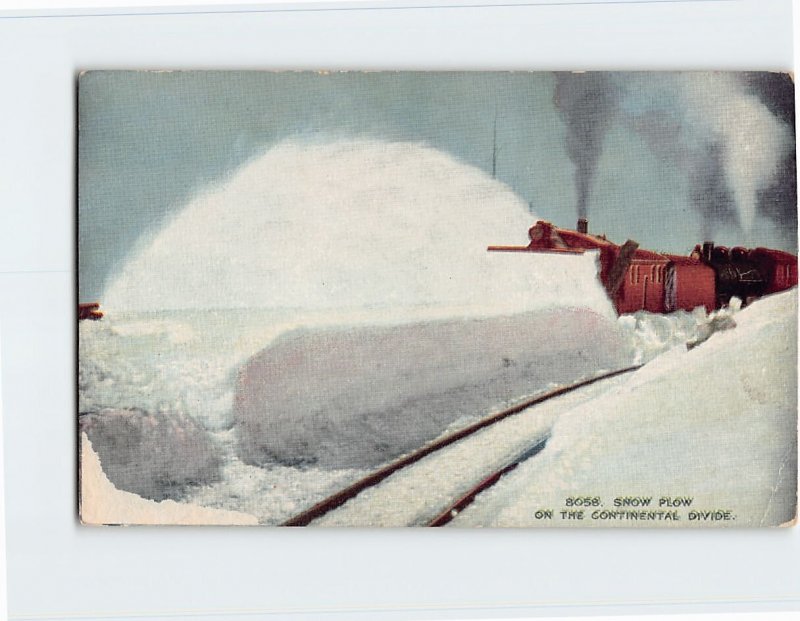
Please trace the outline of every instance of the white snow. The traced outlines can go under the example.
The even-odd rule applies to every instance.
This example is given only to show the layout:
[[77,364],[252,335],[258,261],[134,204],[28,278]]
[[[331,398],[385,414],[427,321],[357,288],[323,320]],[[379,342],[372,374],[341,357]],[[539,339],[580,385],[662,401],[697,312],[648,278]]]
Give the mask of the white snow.
[[697,307],[691,312],[681,310],[668,314],[657,314],[641,311],[631,314],[623,315],[618,318],[618,324],[629,336],[632,346],[636,352],[634,361],[638,364],[647,362],[677,346],[682,346],[688,343],[696,345],[709,338],[714,332],[733,328],[736,324],[734,316],[741,308],[741,301],[734,296],[727,307],[707,313],[704,307]]
[[444,153],[421,144],[383,142],[372,140],[340,140],[320,144],[288,141],[275,146],[237,171],[230,179],[196,197],[152,239],[144,239],[123,270],[102,296],[105,309],[154,311],[168,309],[249,308],[346,309],[423,309],[460,306],[472,315],[501,314],[557,306],[585,306],[611,316],[613,311],[596,277],[595,255],[565,257],[486,252],[490,244],[527,244],[527,230],[536,220],[523,201],[502,183]]
[[185,497],[186,502],[201,506],[240,512],[255,516],[261,524],[279,524],[356,480],[369,473],[365,470],[333,470],[314,467],[297,468],[275,464],[263,467],[247,465],[233,455],[229,455],[220,482],[198,488]]

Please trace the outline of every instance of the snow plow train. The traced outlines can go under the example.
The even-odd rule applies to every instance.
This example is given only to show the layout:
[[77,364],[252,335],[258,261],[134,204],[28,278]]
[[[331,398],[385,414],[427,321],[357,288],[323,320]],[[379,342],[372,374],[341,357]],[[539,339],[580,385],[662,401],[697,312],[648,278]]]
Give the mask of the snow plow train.
[[727,305],[733,296],[740,298],[745,304],[761,296],[785,290],[797,285],[797,257],[789,253],[772,249],[715,246],[713,242],[699,243],[688,257],[640,249],[635,241],[629,240],[620,246],[610,241],[603,235],[589,234],[587,221],[580,218],[576,230],[563,229],[541,220],[529,229],[530,243],[526,246],[489,246],[488,250],[494,252],[554,253],[579,254],[589,251],[599,251],[599,277],[618,313],[623,314],[643,310],[656,313],[669,313],[680,309],[691,310],[702,305],[709,311]]

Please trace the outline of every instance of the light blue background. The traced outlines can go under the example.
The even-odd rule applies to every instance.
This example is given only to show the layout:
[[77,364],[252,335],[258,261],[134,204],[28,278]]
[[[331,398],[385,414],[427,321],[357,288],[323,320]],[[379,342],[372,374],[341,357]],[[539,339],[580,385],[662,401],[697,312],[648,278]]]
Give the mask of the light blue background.
[[0,18],[0,73],[3,77],[0,153],[0,353],[4,421],[10,618],[115,618],[127,615],[208,619],[260,618],[258,613],[273,613],[275,618],[433,618],[519,615],[532,613],[704,610],[707,602],[728,610],[800,608],[800,530],[651,532],[522,530],[493,531],[208,529],[186,528],[82,528],[75,519],[74,255],[75,247],[75,74],[85,68],[422,69],[791,69],[791,2],[746,0],[695,2],[560,4],[461,8],[282,11],[250,13]]

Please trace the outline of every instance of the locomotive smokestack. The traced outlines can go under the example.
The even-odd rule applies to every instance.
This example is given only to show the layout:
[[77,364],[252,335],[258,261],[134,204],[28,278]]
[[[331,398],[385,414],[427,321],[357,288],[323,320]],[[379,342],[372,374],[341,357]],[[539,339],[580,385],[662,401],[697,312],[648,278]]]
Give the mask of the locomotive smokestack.
[[585,234],[589,233],[588,232],[588,220],[585,218],[579,218],[577,222],[577,232]]
[[705,241],[702,246],[702,260],[707,263],[711,263],[711,258],[712,252],[714,248],[714,242],[710,241]]

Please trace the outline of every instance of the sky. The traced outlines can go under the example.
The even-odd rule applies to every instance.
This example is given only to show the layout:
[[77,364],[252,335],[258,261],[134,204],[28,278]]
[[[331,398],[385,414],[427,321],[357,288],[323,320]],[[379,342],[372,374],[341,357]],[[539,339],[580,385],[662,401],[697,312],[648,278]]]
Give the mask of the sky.
[[667,73],[385,72],[368,73],[262,72],[165,72],[95,71],[79,77],[78,239],[80,301],[98,299],[135,253],[193,201],[223,184],[245,165],[287,140],[313,145],[349,139],[420,143],[441,151],[508,186],[531,210],[531,225],[538,216],[571,229],[580,211],[589,218],[590,228],[620,243],[631,237],[647,248],[684,254],[706,238],[731,245],[768,246],[796,252],[797,234],[793,84],[786,74]]

